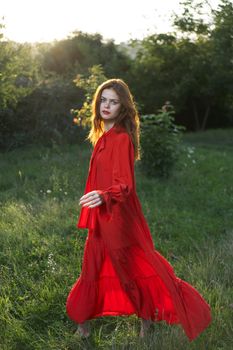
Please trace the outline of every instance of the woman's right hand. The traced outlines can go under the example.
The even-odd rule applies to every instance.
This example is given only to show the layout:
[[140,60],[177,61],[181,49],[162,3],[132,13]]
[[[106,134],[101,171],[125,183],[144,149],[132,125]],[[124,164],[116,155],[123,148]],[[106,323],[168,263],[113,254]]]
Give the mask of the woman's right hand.
[[93,190],[93,191],[87,193],[81,197],[79,201],[79,206],[80,204],[84,207],[88,206],[86,207],[92,208],[96,207],[104,203],[104,199],[102,195],[101,196],[101,191],[97,190]]

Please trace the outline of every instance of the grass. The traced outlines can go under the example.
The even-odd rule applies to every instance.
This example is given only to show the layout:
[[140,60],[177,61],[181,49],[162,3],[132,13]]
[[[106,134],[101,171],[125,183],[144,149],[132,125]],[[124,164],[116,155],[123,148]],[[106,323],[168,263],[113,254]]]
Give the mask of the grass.
[[55,146],[51,148],[32,145],[0,155],[0,267],[1,286],[0,293],[0,350],[52,349],[56,350],[97,349],[163,349],[229,350],[232,345],[233,323],[233,289],[232,285],[233,275],[232,263],[233,253],[233,129],[229,130],[210,130],[204,133],[186,134],[182,146],[182,155],[171,178],[167,180],[151,179],[144,176],[136,165],[136,174],[137,192],[156,247],[173,265],[177,275],[195,286],[211,306],[213,322],[194,342],[190,343],[180,326],[169,326],[161,322],[153,326],[153,331],[147,340],[138,339],[139,321],[135,315],[128,317],[108,317],[91,320],[92,334],[90,339],[84,341],[73,335],[76,325],[68,319],[65,309],[66,298],[81,270],[82,256],[87,230],[79,230],[75,227],[80,208],[77,202],[83,192],[91,149],[85,145]]

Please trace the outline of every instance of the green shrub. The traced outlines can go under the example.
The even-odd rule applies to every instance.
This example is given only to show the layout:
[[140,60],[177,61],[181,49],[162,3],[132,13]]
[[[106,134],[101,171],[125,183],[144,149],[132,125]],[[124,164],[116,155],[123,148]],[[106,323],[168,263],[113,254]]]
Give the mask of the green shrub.
[[140,165],[144,173],[148,176],[164,177],[168,178],[179,156],[179,144],[182,132],[186,127],[175,125],[173,114],[175,113],[172,106],[167,103],[162,109],[158,111],[158,114],[141,115],[141,160]]
[[93,97],[98,86],[108,79],[105,75],[103,68],[100,64],[93,66],[88,69],[90,75],[86,76],[79,74],[77,75],[74,81],[77,87],[83,89],[85,92],[85,101],[80,109],[72,109],[71,112],[77,121],[78,125],[86,127],[91,127],[92,104]]
[[51,146],[54,142],[58,144],[71,143],[83,143],[82,129],[76,130],[71,111],[72,106],[81,107],[83,96],[81,89],[78,89],[73,83],[58,76],[52,75],[42,82],[29,94],[20,100],[15,108],[0,111],[1,124],[0,133],[0,149],[4,151],[8,151],[30,143],[37,143]]

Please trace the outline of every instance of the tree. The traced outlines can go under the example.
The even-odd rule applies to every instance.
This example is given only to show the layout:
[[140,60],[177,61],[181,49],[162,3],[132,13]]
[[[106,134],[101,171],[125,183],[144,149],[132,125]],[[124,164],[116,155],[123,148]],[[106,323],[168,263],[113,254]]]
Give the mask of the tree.
[[[20,44],[10,41],[5,41],[2,33],[0,33],[0,141],[0,148],[4,145],[11,136],[17,127],[17,121],[14,112],[20,100],[32,92],[37,82],[38,67],[32,56],[32,47],[28,44]],[[0,23],[1,30],[5,26]]]
[[113,40],[108,40],[107,42],[103,42],[103,37],[99,34],[90,34],[79,31],[75,31],[66,39],[60,41],[56,41],[50,46],[49,50],[45,53],[43,66],[46,71],[52,71],[63,76],[68,76],[72,79],[73,76],[77,74],[87,74],[90,67],[100,64],[103,68],[107,75],[112,76],[116,75],[127,74],[130,66],[130,59],[122,50],[118,50],[117,45],[114,44]]
[[[195,54],[188,56],[192,57],[190,64],[190,71],[191,85],[189,79],[183,84],[181,83],[176,94],[181,96],[185,94],[195,120],[195,130],[205,130],[209,117],[212,116],[209,125],[225,125],[230,123],[227,120],[232,120],[232,108],[233,64],[232,60],[233,54],[233,5],[231,1],[227,0],[222,0],[215,11],[207,1],[201,1],[189,0],[183,2],[184,10],[181,17],[175,16],[174,25],[182,35],[183,41],[188,39],[188,43],[196,47]],[[210,14],[209,18],[204,21],[203,16],[204,11],[208,6]]]
[[218,96],[219,102],[231,125],[233,124],[233,58],[233,2],[226,0],[222,0],[218,8],[214,13],[214,28],[211,34],[210,38],[212,45],[212,49],[213,53],[212,58],[212,64],[214,73],[212,77],[212,81]]
[[143,39],[137,53],[132,72],[133,81],[136,82],[135,87],[136,94],[142,107],[143,113],[156,113],[157,109],[167,100],[171,101],[175,108],[178,121],[190,129],[203,130],[209,127],[229,125],[230,116],[232,116],[232,90],[233,82],[232,63],[233,52],[232,48],[233,42],[233,16],[232,3],[227,0],[224,0],[217,10],[210,10],[210,17],[206,20],[202,15],[205,8],[206,1],[188,1],[183,2],[184,10],[181,16],[175,16],[174,23],[176,30],[173,34],[153,34]]

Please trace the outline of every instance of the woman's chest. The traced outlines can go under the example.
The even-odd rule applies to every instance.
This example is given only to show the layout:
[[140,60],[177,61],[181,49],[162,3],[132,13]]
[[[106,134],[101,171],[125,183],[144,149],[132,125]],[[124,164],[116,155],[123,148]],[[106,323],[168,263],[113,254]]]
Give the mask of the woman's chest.
[[107,150],[104,149],[100,151],[102,152],[97,152],[93,160],[92,173],[92,185],[97,188],[99,189],[103,189],[107,186],[111,186],[112,182],[113,166],[113,158],[112,153],[109,149]]
[[112,147],[108,147],[108,148],[101,149],[100,151],[97,151],[93,161],[93,165],[96,169],[97,171],[101,173],[103,171],[110,171],[112,170],[114,158],[113,149]]

